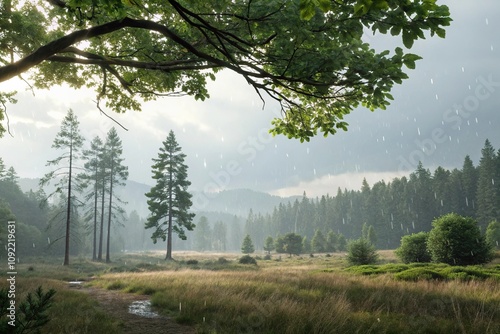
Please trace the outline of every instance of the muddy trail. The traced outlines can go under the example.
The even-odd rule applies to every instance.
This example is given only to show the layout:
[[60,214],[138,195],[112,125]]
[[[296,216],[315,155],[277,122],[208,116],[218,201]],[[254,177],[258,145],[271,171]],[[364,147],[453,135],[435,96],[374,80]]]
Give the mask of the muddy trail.
[[108,290],[92,287],[81,287],[79,291],[86,293],[99,302],[100,307],[108,314],[121,322],[121,333],[128,334],[146,334],[153,333],[157,334],[161,333],[174,334],[192,334],[196,333],[195,329],[191,327],[178,324],[172,318],[150,314],[139,315],[130,313],[130,306],[134,307],[138,304],[141,305],[143,301],[149,300],[150,296],[126,293],[118,291]]

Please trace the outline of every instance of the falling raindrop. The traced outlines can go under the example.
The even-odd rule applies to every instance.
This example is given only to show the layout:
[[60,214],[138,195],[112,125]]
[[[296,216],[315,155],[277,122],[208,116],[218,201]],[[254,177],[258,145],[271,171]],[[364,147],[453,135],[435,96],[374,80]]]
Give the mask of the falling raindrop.
[[401,224],[401,230],[404,230],[403,224],[401,222],[400,226]]
[[345,220],[343,216],[342,218],[342,222],[345,226]]
[[485,18],[485,22],[487,26],[489,23],[489,22],[488,18]]
[[313,169],[313,174],[316,175],[316,169]]
[[415,225],[413,220],[412,222],[412,226],[414,230],[415,229]]
[[394,229],[394,226],[392,220],[391,223],[391,229]]
[[435,97],[436,100],[440,99],[438,98],[438,94],[436,94]]
[[205,158],[203,163],[204,167],[205,169],[207,167],[207,163]]
[[441,207],[443,207],[443,200],[441,198]]
[[437,193],[435,191],[434,196],[434,198],[437,199]]
[[460,68],[462,69],[462,72],[466,72],[465,71],[464,67]]
[[478,118],[476,116],[475,121],[477,125],[478,122]]
[[50,245],[50,238],[48,236],[47,240],[49,245]]
[[421,133],[420,134],[420,130],[418,126],[417,129],[417,130],[419,137]]
[[493,178],[492,179],[492,185],[495,185],[495,182]]
[[432,85],[433,83],[433,79],[431,77],[430,81]]
[[221,136],[221,141],[224,142],[224,138],[225,137]]
[[465,199],[466,203],[467,208],[469,205],[467,196]]

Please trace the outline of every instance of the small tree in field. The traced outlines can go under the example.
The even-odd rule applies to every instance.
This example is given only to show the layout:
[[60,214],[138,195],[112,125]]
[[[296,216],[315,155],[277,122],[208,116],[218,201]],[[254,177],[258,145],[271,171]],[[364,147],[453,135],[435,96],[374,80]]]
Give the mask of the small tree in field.
[[421,232],[415,234],[407,235],[402,237],[400,246],[395,252],[398,257],[405,263],[420,262],[431,262],[431,256],[427,248],[428,232]]
[[463,217],[457,214],[452,213],[436,218],[433,222],[433,227],[429,234],[428,244],[428,249],[431,254],[433,261],[446,263],[452,265],[468,265],[486,263],[490,261],[492,257],[492,247],[486,242],[485,237],[481,234],[476,221],[469,217]]
[[249,254],[254,253],[255,249],[252,241],[250,235],[247,234],[243,240],[241,250],[243,254]]
[[301,236],[294,233],[289,233],[284,236],[283,241],[284,239],[284,249],[290,256],[293,255],[300,255],[302,251],[302,238]]
[[274,240],[271,236],[268,236],[265,241],[264,248],[264,249],[268,254],[275,249]]
[[347,258],[348,262],[352,265],[359,265],[374,264],[378,259],[378,255],[376,251],[374,246],[367,240],[361,237],[360,239],[352,241],[348,244],[348,251]]

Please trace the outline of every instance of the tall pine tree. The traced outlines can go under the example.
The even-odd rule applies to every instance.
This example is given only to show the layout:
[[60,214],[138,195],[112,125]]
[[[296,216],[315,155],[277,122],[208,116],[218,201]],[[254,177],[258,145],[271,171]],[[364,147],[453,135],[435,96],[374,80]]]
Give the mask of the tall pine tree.
[[119,216],[123,217],[124,211],[120,204],[124,204],[113,192],[117,186],[124,186],[128,176],[128,167],[123,165],[122,153],[123,153],[122,143],[114,127],[110,129],[107,135],[105,146],[106,146],[106,154],[105,158],[108,168],[108,179],[109,183],[108,194],[108,204],[107,232],[106,255],[106,262],[110,262],[110,252],[111,230],[111,226],[112,218]]
[[497,159],[495,150],[488,139],[487,139],[483,148],[481,151],[482,154],[479,165],[479,174],[477,190],[478,214],[478,220],[483,232],[489,223],[497,218],[499,209],[498,204],[500,202],[498,189],[500,181],[497,174]]
[[183,163],[186,155],[182,153],[181,148],[177,142],[173,131],[170,132],[159,151],[158,158],[153,160],[154,164],[152,165],[153,179],[156,180],[156,185],[145,195],[149,198],[147,202],[150,210],[150,214],[145,225],[145,229],[154,228],[151,238],[155,244],[158,239],[167,240],[167,245],[166,260],[172,260],[172,233],[175,232],[183,241],[187,238],[185,232],[186,229],[190,231],[195,227],[192,221],[195,215],[188,211],[192,204],[191,197],[193,196],[186,190],[191,183],[187,178],[187,166]]
[[58,185],[55,191],[50,195],[66,193],[66,220],[65,243],[65,248],[64,265],[69,265],[70,243],[71,215],[75,199],[73,192],[73,182],[75,163],[79,157],[80,152],[83,146],[84,138],[80,133],[79,127],[79,123],[76,116],[70,108],[62,122],[61,127],[51,147],[59,150],[63,150],[63,154],[53,160],[47,161],[47,166],[59,166],[44,176],[40,182],[40,186],[48,185],[53,180],[58,180]]
[[93,233],[92,260],[97,260],[97,227],[98,219],[103,213],[99,210],[98,201],[99,200],[102,188],[102,184],[104,181],[104,177],[102,172],[103,156],[103,143],[100,137],[96,136],[90,144],[90,149],[84,150],[85,172],[79,175],[79,177],[82,181],[84,188],[90,189],[84,196],[84,201],[87,203],[92,203],[92,205],[88,207],[88,210],[86,214],[86,218],[93,221],[92,229]]

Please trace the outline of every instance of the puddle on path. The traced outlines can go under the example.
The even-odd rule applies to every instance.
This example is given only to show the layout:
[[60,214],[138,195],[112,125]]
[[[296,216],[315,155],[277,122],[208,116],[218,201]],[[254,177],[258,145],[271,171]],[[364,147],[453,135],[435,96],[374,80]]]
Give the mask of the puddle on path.
[[151,306],[151,302],[148,300],[145,300],[141,301],[134,301],[130,306],[129,304],[128,312],[142,317],[150,318],[154,318],[159,317],[158,313],[152,311]]

